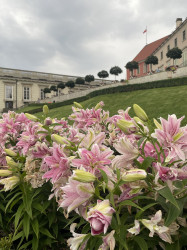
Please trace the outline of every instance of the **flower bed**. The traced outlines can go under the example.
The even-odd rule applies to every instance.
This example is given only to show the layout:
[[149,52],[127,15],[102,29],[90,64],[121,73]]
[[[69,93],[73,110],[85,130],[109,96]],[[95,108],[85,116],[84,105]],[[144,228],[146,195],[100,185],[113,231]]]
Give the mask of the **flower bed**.
[[101,108],[105,105],[101,102],[91,109],[85,109],[78,103],[74,103],[73,112],[67,121],[63,119],[59,120],[47,117],[48,107],[44,105],[42,121],[30,114],[18,114],[11,112],[4,114],[0,122],[0,159],[1,167],[0,172],[1,196],[0,215],[1,235],[0,248],[6,249],[10,246],[20,249],[71,249],[98,249],[102,250],[109,249],[184,249],[187,244],[186,236],[187,232],[186,216],[187,202],[187,167],[186,163],[187,153],[187,127],[180,126],[183,117],[178,119],[175,115],[169,115],[167,120],[160,118],[160,122],[156,120],[150,121],[145,112],[136,103],[133,107],[136,117],[131,117],[128,113],[130,108],[119,110],[117,115],[111,116]]

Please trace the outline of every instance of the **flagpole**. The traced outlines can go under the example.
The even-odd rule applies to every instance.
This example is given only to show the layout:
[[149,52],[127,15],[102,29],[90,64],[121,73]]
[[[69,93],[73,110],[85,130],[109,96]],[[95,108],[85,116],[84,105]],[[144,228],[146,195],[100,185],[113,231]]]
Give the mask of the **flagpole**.
[[147,44],[147,25],[146,27],[146,46]]

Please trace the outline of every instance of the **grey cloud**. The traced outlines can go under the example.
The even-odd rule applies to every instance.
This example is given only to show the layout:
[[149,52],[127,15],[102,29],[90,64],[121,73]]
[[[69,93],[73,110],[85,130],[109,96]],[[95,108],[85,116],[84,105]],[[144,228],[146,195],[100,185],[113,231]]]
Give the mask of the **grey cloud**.
[[[148,41],[151,42],[162,37],[172,32],[175,27],[175,19],[178,17],[186,18],[186,14],[187,4],[186,0],[168,0],[164,1],[160,0],[155,1],[151,0],[63,0],[34,0],[30,1],[20,0],[0,0],[1,4],[0,15],[0,28],[1,32],[0,47],[1,66],[8,67],[32,70],[39,70],[56,73],[76,75],[95,74],[95,77],[99,71],[103,69],[109,70],[113,65],[118,65],[124,70],[124,66],[128,61],[132,60],[145,44],[145,36],[142,32],[148,24]],[[125,77],[124,72],[121,78]]]

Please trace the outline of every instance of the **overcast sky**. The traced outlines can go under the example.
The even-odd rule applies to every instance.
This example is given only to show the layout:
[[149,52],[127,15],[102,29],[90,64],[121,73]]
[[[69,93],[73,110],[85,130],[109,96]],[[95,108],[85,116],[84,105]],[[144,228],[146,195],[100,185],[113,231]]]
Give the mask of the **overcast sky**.
[[145,35],[143,32],[147,25],[148,33],[148,43],[167,35],[174,31],[176,18],[180,17],[184,20],[187,16],[187,0],[0,0],[0,67],[12,68],[73,75],[85,76],[87,74],[93,74],[96,78],[98,72],[102,70],[109,71],[111,67],[116,65],[121,67],[123,72],[118,79],[123,79],[126,77],[124,65],[135,57],[138,52],[145,46]]

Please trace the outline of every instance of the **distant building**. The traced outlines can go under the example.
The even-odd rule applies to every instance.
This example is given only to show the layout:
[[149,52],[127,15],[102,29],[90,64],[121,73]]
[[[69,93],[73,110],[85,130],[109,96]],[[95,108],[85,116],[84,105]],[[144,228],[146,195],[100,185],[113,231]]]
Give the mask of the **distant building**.
[[[151,55],[157,56],[158,60],[158,64],[156,65],[152,65],[152,70],[153,72],[157,72],[164,71],[166,66],[167,67],[173,65],[173,60],[169,58],[167,58],[166,54],[168,50],[177,47],[182,50],[183,54],[181,59],[175,59],[174,64],[179,66],[180,67],[187,66],[187,18],[182,23],[182,18],[177,18],[176,21],[176,27],[175,31],[171,33],[171,34],[151,43],[146,45],[137,55],[133,60],[134,61],[138,62],[139,68],[134,70],[133,71],[133,77],[140,77],[149,74],[150,70],[149,65],[146,65],[145,62],[146,58]],[[127,80],[131,79],[131,73],[128,69],[127,72]]]
[[[5,68],[0,68],[0,112],[6,111],[12,109],[18,108],[24,105],[32,102],[36,102],[44,98],[44,88],[49,88],[53,85],[57,86],[61,82],[66,82],[70,80],[75,80],[78,76],[72,76],[56,74],[38,72],[13,69]],[[54,92],[48,95],[55,95],[56,93]]]

